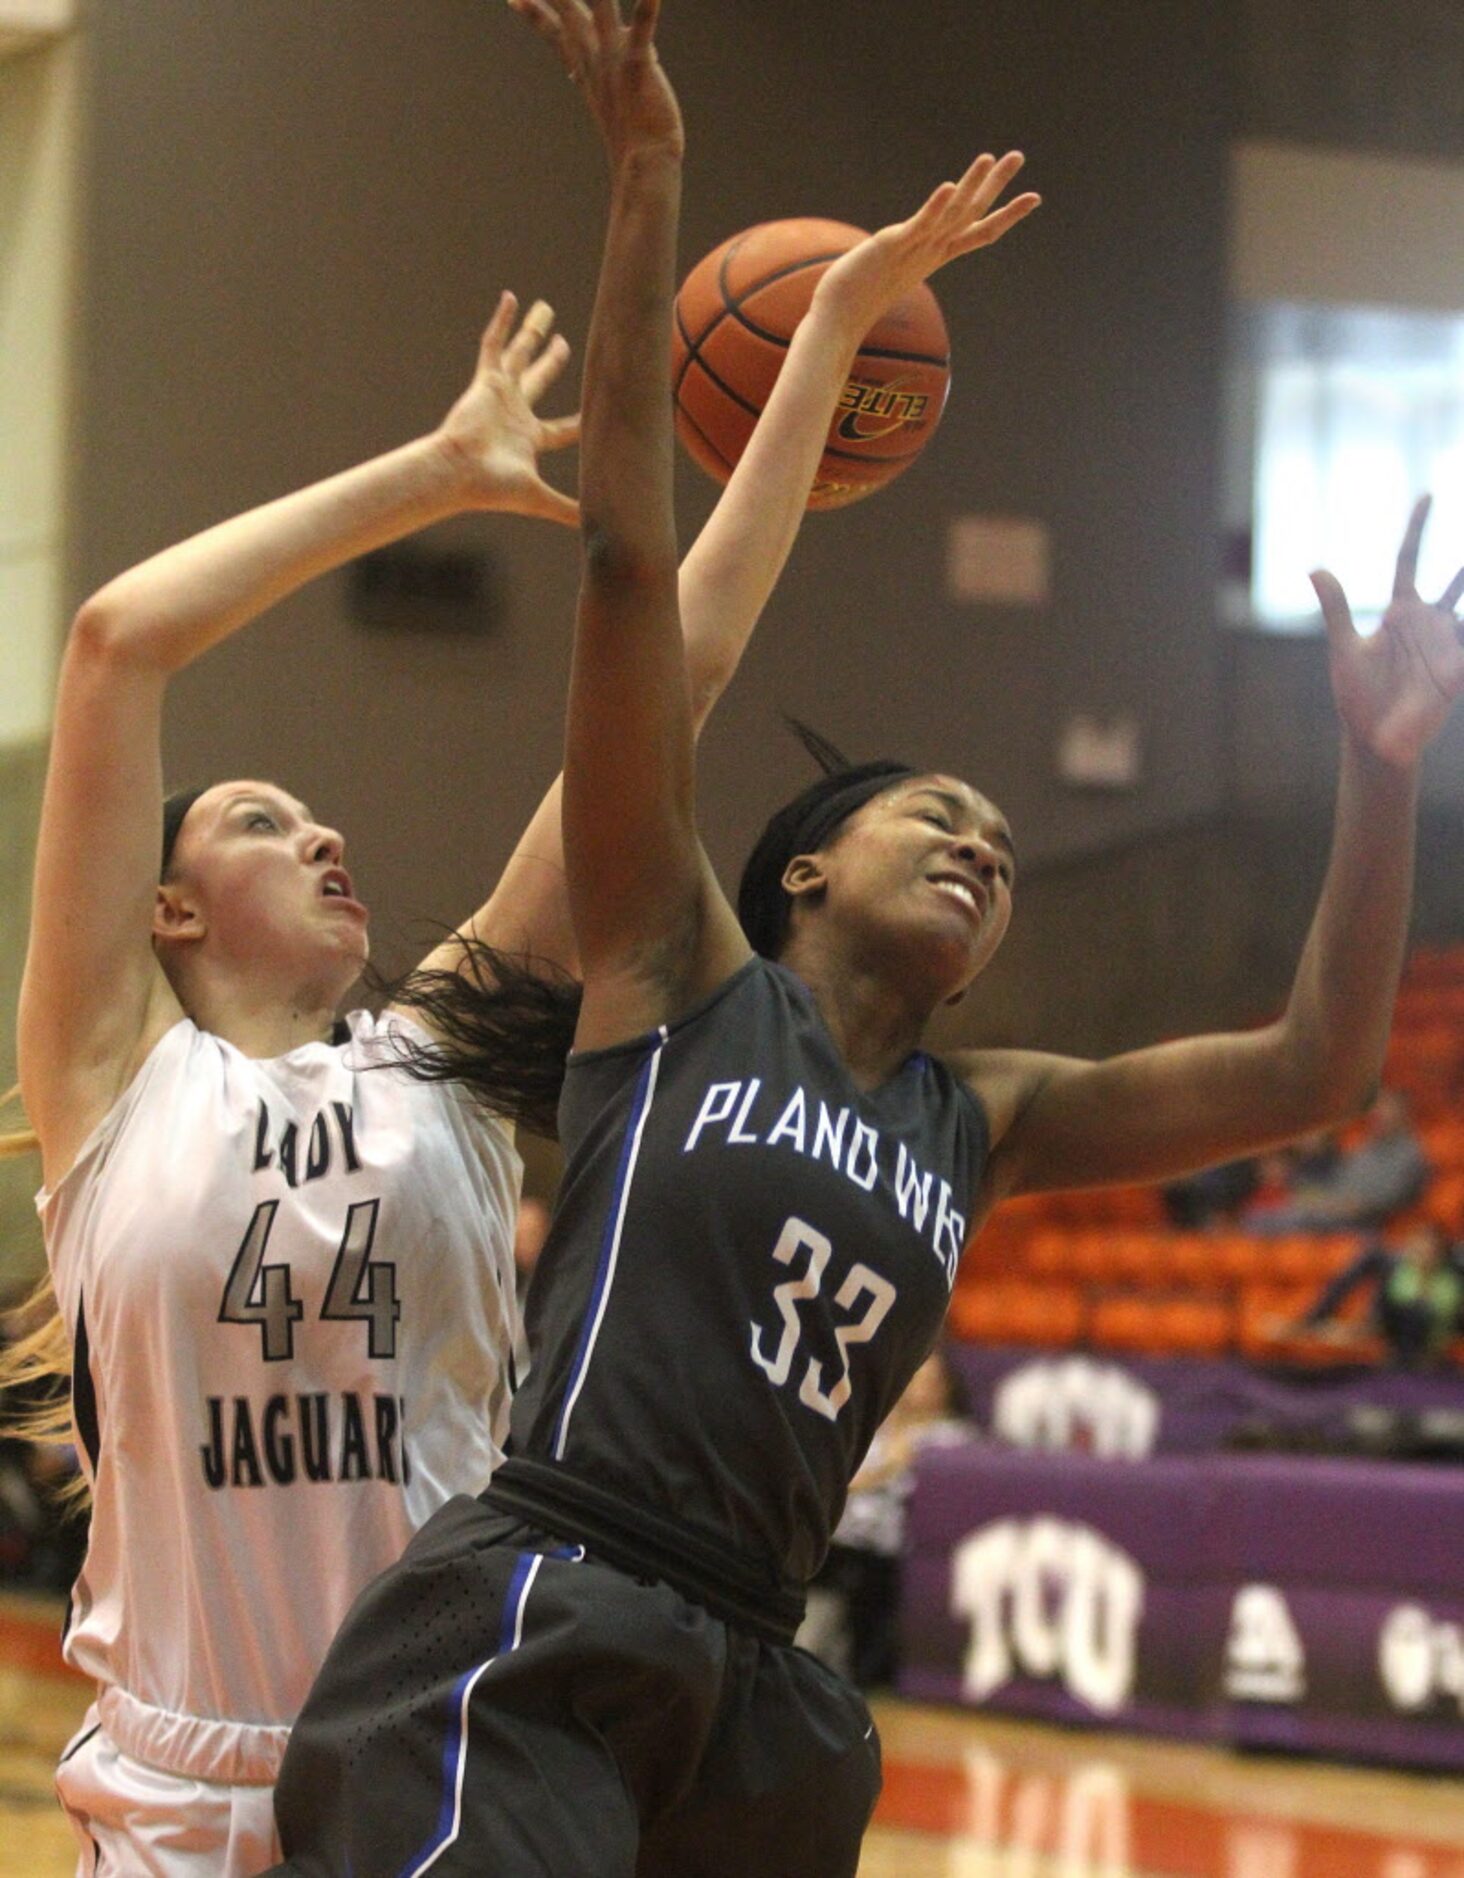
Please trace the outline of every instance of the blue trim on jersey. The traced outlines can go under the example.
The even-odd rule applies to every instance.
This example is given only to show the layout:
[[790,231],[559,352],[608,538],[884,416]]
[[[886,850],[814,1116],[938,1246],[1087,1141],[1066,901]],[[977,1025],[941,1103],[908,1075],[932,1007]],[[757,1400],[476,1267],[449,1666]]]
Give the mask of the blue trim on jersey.
[[578,1346],[572,1366],[551,1447],[552,1459],[562,1459],[570,1418],[586,1374],[605,1309],[617,1259],[629,1191],[645,1123],[653,1099],[657,1070],[668,1033],[663,1026],[656,1034],[655,1047],[648,1053],[638,1076],[601,1241],[599,1257]]
[[506,1596],[498,1645],[493,1655],[461,1676],[452,1688],[442,1760],[442,1799],[434,1831],[421,1849],[409,1857],[398,1878],[419,1878],[457,1838],[461,1823],[461,1795],[467,1754],[469,1702],[476,1683],[492,1664],[515,1649],[521,1640],[523,1610],[529,1589],[543,1559],[538,1553],[524,1552],[517,1559]]

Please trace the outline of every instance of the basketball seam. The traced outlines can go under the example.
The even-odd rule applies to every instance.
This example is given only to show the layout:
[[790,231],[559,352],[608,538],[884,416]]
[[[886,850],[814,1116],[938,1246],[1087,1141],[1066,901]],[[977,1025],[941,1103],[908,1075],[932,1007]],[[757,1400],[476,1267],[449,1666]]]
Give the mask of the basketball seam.
[[[718,268],[718,284],[723,307],[694,342],[683,324],[683,337],[696,350],[726,318],[733,315],[754,335],[786,350],[791,340],[759,325],[744,309],[747,301],[771,285],[809,267],[827,265],[838,259],[846,250],[836,250],[812,256],[758,277],[738,295],[729,290],[727,275],[731,262],[740,248],[740,243],[726,254]],[[950,366],[950,355],[927,354],[861,344],[858,356],[912,363],[925,363],[947,371]]]
[[[769,285],[812,266],[826,265],[840,257],[841,249],[813,256],[758,277],[740,296],[732,294],[727,284],[726,271],[743,244],[739,242],[728,250],[718,268],[717,284],[721,305],[699,334],[694,337],[682,316],[679,301],[676,307],[677,326],[691,356],[682,365],[682,377],[692,357],[697,357],[704,342],[730,317],[736,317],[739,323],[756,336],[786,350],[790,341],[755,325],[742,311],[745,300]],[[911,359],[929,355],[910,355]]]
[[741,408],[755,419],[761,415],[760,408],[745,398],[723,380],[699,353],[695,352],[689,356],[676,387],[678,393],[685,379],[686,371],[694,361],[716,387]]
[[[688,346],[688,353],[677,376],[674,391],[679,395],[691,365],[696,364],[718,390],[755,419],[761,415],[761,409],[739,393],[720,376],[691,341],[678,315],[678,326]],[[843,451],[831,443],[827,448],[827,454],[841,456],[852,461],[868,462],[873,461],[889,462],[905,460],[903,455],[874,458],[857,451]],[[706,434],[685,411],[684,407],[678,406],[702,436]],[[728,461],[724,454],[706,439],[721,460]],[[870,352],[868,356],[908,356]],[[918,449],[904,454],[912,456],[920,454]]]
[[[924,440],[915,449],[906,452],[875,456],[856,450],[845,450],[831,442],[825,444],[823,455],[854,463],[873,466],[908,461],[919,455],[926,445]],[[693,361],[719,391],[755,419],[761,415],[759,408],[744,398],[722,379],[698,353],[689,356],[677,381],[678,392]],[[678,402],[678,410],[681,416],[703,439],[716,457],[731,469],[736,465],[712,440],[686,409],[685,405]]]
[[716,459],[725,466],[730,474],[735,468],[735,463],[722,451],[701,426],[684,408],[679,407],[679,417],[702,441],[705,446]]
[[[675,326],[685,350],[672,386],[679,418],[730,473],[736,466],[682,403],[680,394],[693,364],[697,365],[717,390],[756,422],[762,409],[728,384],[703,356],[702,347],[729,318],[754,337],[785,352],[791,340],[759,325],[745,310],[746,301],[772,285],[810,267],[827,266],[848,250],[837,249],[807,257],[758,277],[739,295],[730,290],[728,276],[731,264],[745,243],[739,240],[730,246],[718,266],[717,285],[721,306],[694,338],[678,301],[674,309]],[[920,455],[929,439],[927,434],[911,451],[879,456],[825,442],[822,457],[871,468],[907,463]],[[949,372],[950,357],[861,344],[857,357],[927,366]]]

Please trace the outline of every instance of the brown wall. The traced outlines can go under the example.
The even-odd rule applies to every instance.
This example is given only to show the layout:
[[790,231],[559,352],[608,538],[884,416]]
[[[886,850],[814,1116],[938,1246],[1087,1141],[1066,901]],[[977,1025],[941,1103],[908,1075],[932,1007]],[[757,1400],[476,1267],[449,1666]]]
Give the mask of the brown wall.
[[[930,0],[864,6],[678,3],[666,9],[664,52],[682,90],[690,134],[685,260],[753,220],[808,211],[868,222],[899,214],[981,146],[1021,141],[1048,206],[1002,253],[972,261],[942,284],[957,370],[948,417],[925,462],[872,503],[811,522],[742,680],[706,744],[706,818],[713,849],[729,861],[804,769],[776,714],[795,710],[859,754],[892,747],[974,775],[1014,816],[1025,859],[1082,851],[1217,809],[1222,789],[1218,657],[1208,597],[1222,283],[1225,45],[1212,4],[1178,0],[1163,8]],[[75,592],[173,536],[426,425],[459,385],[482,314],[500,282],[550,295],[573,336],[584,332],[602,215],[601,161],[570,90],[517,20],[482,1],[270,0],[202,9],[191,0],[135,0],[96,10]],[[514,522],[467,531],[500,553],[508,613],[489,641],[364,634],[344,618],[341,582],[326,581],[185,677],[170,715],[170,769],[178,778],[256,771],[277,774],[345,825],[369,897],[398,920],[457,917],[491,878],[555,762],[576,558],[573,539]],[[973,508],[1037,516],[1052,527],[1056,576],[1052,605],[1031,613],[955,605],[942,594],[946,523]],[[1058,725],[1074,709],[1135,710],[1148,733],[1148,777],[1131,795],[1075,798],[1051,774]],[[708,508],[710,488],[687,466],[682,497],[687,537]],[[1182,68],[1184,87],[1151,84],[1154,71]]]
[[[690,139],[683,261],[754,220],[810,212],[870,223],[900,214],[977,148],[1021,143],[1047,206],[1001,253],[971,261],[940,284],[954,346],[955,388],[940,436],[910,475],[864,506],[812,520],[748,663],[705,744],[705,820],[713,853],[729,869],[768,810],[806,774],[777,712],[806,715],[858,755],[891,749],[967,772],[1010,811],[1027,866],[1020,915],[1007,951],[959,1025],[1071,1049],[1113,1048],[1205,1020],[1234,1020],[1277,995],[1304,922],[1335,736],[1318,645],[1251,642],[1215,631],[1212,612],[1227,146],[1237,132],[1463,159],[1457,1],[1227,0],[667,0],[662,44],[685,103]],[[188,530],[392,443],[434,420],[467,371],[478,327],[500,284],[551,297],[577,340],[588,316],[603,203],[602,164],[570,90],[508,9],[479,0],[97,0],[87,9],[89,80],[70,597]],[[279,776],[345,827],[388,963],[415,946],[414,921],[455,918],[487,887],[555,762],[577,558],[573,538],[510,521],[460,531],[497,553],[506,614],[487,640],[368,633],[347,619],[341,580],[323,581],[183,678],[169,709],[169,770],[179,780],[253,771]],[[971,510],[1036,516],[1053,531],[1054,597],[1036,612],[954,605],[941,585],[946,523]],[[1147,744],[1143,786],[1112,797],[1071,792],[1053,774],[1057,727],[1075,709],[1136,712]],[[8,853],[23,879],[35,764],[6,796]],[[1447,825],[1464,763],[1464,724],[1429,771]],[[680,490],[685,539],[709,509],[711,487],[683,465]]]
[[[0,749],[0,1013],[0,1091],[8,1089],[14,1080],[13,1015],[18,991],[28,915],[30,859],[39,800],[44,753],[37,747]],[[41,1177],[38,1158],[0,1159],[0,1304],[16,1286],[40,1269],[40,1238],[32,1197]],[[24,1116],[15,1104],[0,1110],[0,1133],[23,1128]]]

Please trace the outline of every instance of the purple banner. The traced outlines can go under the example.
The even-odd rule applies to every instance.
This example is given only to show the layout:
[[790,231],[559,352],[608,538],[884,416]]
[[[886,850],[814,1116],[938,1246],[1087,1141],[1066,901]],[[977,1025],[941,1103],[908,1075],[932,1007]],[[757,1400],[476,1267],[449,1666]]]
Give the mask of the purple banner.
[[972,1414],[983,1431],[1013,1446],[1135,1459],[1155,1454],[1197,1454],[1219,1450],[1245,1431],[1268,1429],[1327,1446],[1397,1418],[1409,1418],[1422,1434],[1464,1441],[1464,1376],[1457,1371],[1428,1375],[1356,1369],[1277,1375],[1234,1360],[1134,1358],[957,1344],[951,1353],[968,1392]]
[[910,1507],[902,1614],[902,1691],[915,1696],[980,1705],[1016,1714],[1464,1770],[1464,1472],[1455,1468],[1249,1456],[1171,1458],[1132,1468],[1083,1457],[1024,1454],[974,1446],[928,1451],[920,1460]]

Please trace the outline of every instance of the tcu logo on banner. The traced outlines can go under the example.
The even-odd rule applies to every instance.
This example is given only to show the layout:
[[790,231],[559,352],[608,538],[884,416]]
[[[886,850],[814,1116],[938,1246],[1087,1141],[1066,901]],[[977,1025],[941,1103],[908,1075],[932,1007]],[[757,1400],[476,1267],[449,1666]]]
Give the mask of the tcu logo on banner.
[[1226,1694],[1235,1700],[1282,1703],[1299,1701],[1306,1691],[1305,1651],[1283,1594],[1275,1587],[1261,1582],[1242,1586],[1233,1601],[1226,1650],[1224,1685]]
[[1129,1700],[1134,1682],[1137,1630],[1144,1603],[1144,1578],[1135,1561],[1099,1533],[1079,1523],[1043,1516],[1028,1520],[1002,1519],[977,1530],[958,1546],[952,1560],[952,1610],[971,1624],[963,1676],[966,1694],[979,1701],[1017,1675],[1061,1679],[1066,1691],[1099,1713],[1114,1713]]
[[1423,1711],[1440,1698],[1451,1699],[1464,1714],[1464,1625],[1436,1619],[1421,1606],[1406,1604],[1394,1607],[1383,1624],[1379,1638],[1379,1668],[1384,1688],[1394,1708],[1407,1712]]
[[1161,1408],[1154,1392],[1122,1368],[1076,1356],[1028,1363],[1008,1375],[995,1389],[992,1414],[994,1432],[1015,1446],[1053,1450],[1082,1449],[1102,1457],[1141,1459],[1154,1450]]

